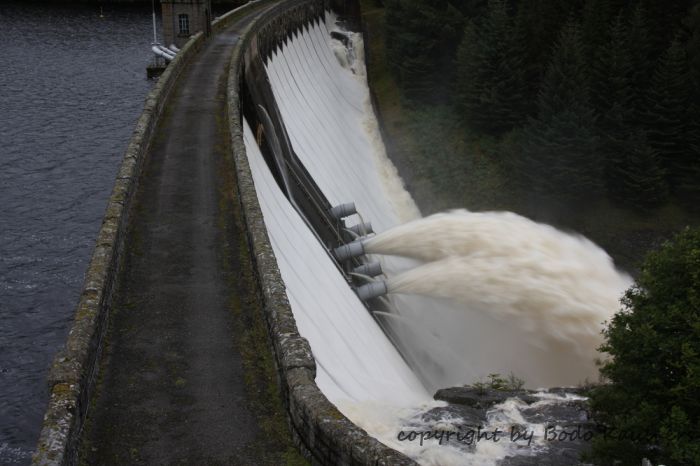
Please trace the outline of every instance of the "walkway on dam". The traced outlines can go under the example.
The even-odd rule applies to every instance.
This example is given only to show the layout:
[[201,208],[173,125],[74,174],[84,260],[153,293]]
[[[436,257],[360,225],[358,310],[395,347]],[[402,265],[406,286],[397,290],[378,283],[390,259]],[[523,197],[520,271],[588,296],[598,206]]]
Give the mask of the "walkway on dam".
[[96,396],[90,408],[81,447],[81,464],[189,464],[271,465],[295,463],[301,460],[292,446],[278,389],[237,204],[235,182],[231,168],[225,89],[232,48],[245,24],[259,11],[241,19],[223,33],[211,38],[183,73],[166,110],[149,155],[139,189],[126,246],[127,253],[120,291],[114,302]]

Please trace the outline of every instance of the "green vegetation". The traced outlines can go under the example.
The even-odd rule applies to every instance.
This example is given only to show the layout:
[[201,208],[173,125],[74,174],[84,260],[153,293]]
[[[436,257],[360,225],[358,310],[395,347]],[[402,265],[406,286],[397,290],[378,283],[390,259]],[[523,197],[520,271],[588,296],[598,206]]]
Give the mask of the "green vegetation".
[[630,270],[636,269],[644,253],[687,225],[700,225],[700,121],[697,117],[700,99],[700,6],[689,0],[681,0],[670,5],[659,0],[576,0],[569,2],[550,0],[361,0],[364,19],[369,35],[369,76],[382,122],[389,154],[424,214],[451,208],[478,210],[509,210],[589,236],[612,254],[618,264]]
[[516,376],[511,372],[507,378],[498,373],[493,373],[488,375],[488,381],[480,381],[472,384],[471,387],[475,388],[481,395],[485,394],[487,389],[507,391],[513,391],[522,390],[525,384],[524,380]]
[[517,169],[513,172],[520,176],[526,187],[542,197],[553,196],[558,199],[575,201],[598,194],[601,190],[601,161],[597,151],[598,139],[595,129],[595,117],[590,98],[590,90],[583,38],[580,26],[574,20],[569,20],[564,25],[554,47],[551,60],[545,70],[537,101],[537,115],[528,121],[516,139],[517,143],[509,149],[511,162]]
[[606,343],[600,348],[611,356],[603,365],[600,372],[611,382],[593,389],[590,394],[594,418],[608,428],[609,436],[599,435],[594,440],[593,458],[605,465],[619,459],[623,464],[638,465],[643,457],[668,465],[700,465],[700,444],[697,440],[697,433],[700,426],[700,229],[686,229],[658,251],[650,253],[646,258],[635,286],[628,290],[623,300],[624,309],[614,316],[605,332]]

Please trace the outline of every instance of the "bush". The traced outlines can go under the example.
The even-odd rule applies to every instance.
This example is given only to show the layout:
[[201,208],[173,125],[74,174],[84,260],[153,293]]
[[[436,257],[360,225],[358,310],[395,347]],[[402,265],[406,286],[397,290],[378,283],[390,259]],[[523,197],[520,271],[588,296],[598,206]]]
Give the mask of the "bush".
[[593,459],[604,464],[612,464],[616,459],[625,464],[638,465],[643,457],[668,465],[700,465],[700,444],[696,438],[700,428],[700,229],[686,229],[657,251],[647,256],[636,284],[624,296],[622,310],[614,316],[604,332],[606,340],[600,349],[611,356],[603,365],[600,372],[611,383],[594,388],[591,393],[591,406],[596,420],[608,429],[609,435],[598,435],[593,442]]

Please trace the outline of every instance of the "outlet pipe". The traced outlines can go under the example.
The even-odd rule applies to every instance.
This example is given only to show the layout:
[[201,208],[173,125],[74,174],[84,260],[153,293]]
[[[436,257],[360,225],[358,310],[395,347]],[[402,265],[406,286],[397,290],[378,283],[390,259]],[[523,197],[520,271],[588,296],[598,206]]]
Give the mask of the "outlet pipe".
[[365,264],[361,265],[353,269],[353,273],[364,275],[371,277],[375,277],[383,273],[381,265],[379,262],[372,262]]
[[362,222],[358,224],[350,227],[347,229],[352,232],[358,236],[365,236],[373,233],[372,225],[371,222]]
[[160,50],[156,45],[152,46],[152,51],[157,55],[163,58],[168,61],[171,61],[174,57],[174,56]]
[[346,203],[337,205],[333,207],[329,210],[329,214],[335,219],[340,220],[344,218],[357,213],[356,207],[353,201],[349,203]]
[[176,54],[176,52],[162,45],[157,44],[156,47],[157,47],[162,51],[167,54],[169,54],[173,56],[173,59]]
[[376,281],[361,286],[356,289],[356,292],[360,300],[364,301],[386,295],[388,292],[388,288],[385,281]]
[[358,240],[342,245],[334,249],[333,252],[334,255],[339,262],[343,262],[352,258],[360,256],[365,253],[363,242],[361,240]]

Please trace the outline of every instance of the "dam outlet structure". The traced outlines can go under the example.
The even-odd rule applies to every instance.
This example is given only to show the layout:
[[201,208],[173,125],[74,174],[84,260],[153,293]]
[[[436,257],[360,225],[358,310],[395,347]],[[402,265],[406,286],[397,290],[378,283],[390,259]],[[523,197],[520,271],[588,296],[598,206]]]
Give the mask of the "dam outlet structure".
[[[588,241],[511,214],[447,213],[438,219],[455,217],[467,227],[439,226],[431,216],[423,220],[387,157],[377,127],[360,54],[362,36],[344,29],[342,21],[329,11],[273,45],[267,41],[260,63],[248,62],[252,84],[246,80],[242,100],[245,148],[265,224],[300,334],[307,338],[317,363],[316,383],[326,396],[346,416],[379,440],[424,464],[494,464],[511,455],[528,454],[513,446],[480,445],[468,450],[433,443],[418,446],[396,440],[396,434],[409,426],[428,428],[426,414],[445,407],[430,396],[437,388],[478,382],[494,372],[522,376],[532,388],[578,384],[595,377],[597,350],[603,321],[616,311],[619,298],[631,280],[616,271],[608,255]],[[512,401],[490,413],[489,426],[528,424],[519,413],[521,406]],[[357,224],[371,220],[374,229],[347,236],[348,228],[341,223],[357,215]],[[245,95],[267,109],[275,124],[266,126],[252,105],[246,105]],[[282,158],[274,154],[275,144],[265,145],[266,138],[285,141]],[[450,413],[441,420],[452,427],[465,419]],[[449,246],[440,241],[445,231],[455,234]],[[543,403],[568,403],[565,396],[548,398]],[[284,179],[291,179],[292,195],[286,195]],[[456,264],[460,261],[472,271],[468,276]],[[279,174],[278,157],[286,161]]]

